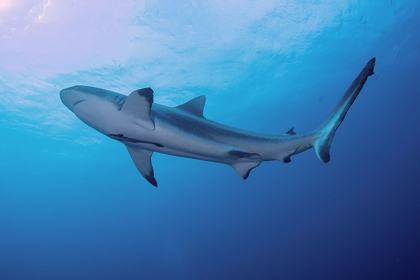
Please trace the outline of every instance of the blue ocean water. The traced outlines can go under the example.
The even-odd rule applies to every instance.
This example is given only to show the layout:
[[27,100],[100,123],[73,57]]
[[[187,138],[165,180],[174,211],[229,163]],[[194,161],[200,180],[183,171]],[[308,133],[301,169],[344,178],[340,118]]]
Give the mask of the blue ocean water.
[[[82,1],[0,1],[0,279],[376,279],[420,279],[420,149],[418,76],[420,72],[419,2],[414,0],[366,1],[255,1],[251,3],[236,1],[124,1],[87,4]],[[372,56],[377,58],[375,75],[370,77],[337,133],[332,144],[330,164],[322,164],[312,150],[293,157],[291,163],[263,162],[244,182],[230,166],[154,153],[152,160],[159,188],[150,186],[137,171],[124,146],[87,127],[61,104],[59,90],[77,84],[91,85],[127,94],[136,88],[153,87],[157,103],[174,106],[202,94],[208,96],[204,114],[209,119],[253,131],[281,134],[294,125],[296,132],[307,132],[317,127],[327,116],[364,65]]]

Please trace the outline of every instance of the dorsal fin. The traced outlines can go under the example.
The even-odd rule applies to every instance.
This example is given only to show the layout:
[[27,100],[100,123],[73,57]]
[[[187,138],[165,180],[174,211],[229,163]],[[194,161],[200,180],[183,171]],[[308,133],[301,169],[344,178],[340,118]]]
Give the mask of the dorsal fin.
[[294,131],[294,127],[292,127],[292,128],[288,130],[285,134],[290,135],[295,135],[296,133]]
[[151,130],[155,129],[154,123],[150,117],[150,113],[153,102],[153,90],[150,88],[142,88],[144,89],[139,89],[132,92],[127,98],[124,104],[121,109],[121,111],[130,115],[134,117],[137,124],[142,127]]
[[205,105],[206,99],[207,98],[203,95],[201,95],[181,105],[175,107],[177,108],[184,111],[195,115],[200,117],[204,117],[203,114],[203,110]]

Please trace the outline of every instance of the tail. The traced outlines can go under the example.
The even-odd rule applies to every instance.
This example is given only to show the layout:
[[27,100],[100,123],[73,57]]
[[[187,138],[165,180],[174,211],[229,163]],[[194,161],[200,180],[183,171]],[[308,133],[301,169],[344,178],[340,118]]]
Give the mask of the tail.
[[374,68],[376,59],[372,58],[363,69],[353,82],[337,105],[327,118],[321,125],[321,126],[314,131],[318,136],[313,145],[315,149],[317,155],[319,159],[325,163],[330,162],[330,154],[329,154],[331,143],[337,130],[344,119],[349,109],[362,89],[368,77],[374,74]]

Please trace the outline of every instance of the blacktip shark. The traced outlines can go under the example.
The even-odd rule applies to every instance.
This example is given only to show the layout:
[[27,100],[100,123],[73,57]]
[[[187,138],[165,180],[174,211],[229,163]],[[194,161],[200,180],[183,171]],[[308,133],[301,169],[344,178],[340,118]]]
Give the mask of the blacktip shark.
[[330,145],[337,130],[344,119],[349,109],[362,89],[368,77],[374,74],[375,58],[372,58],[363,69],[350,86],[334,109],[322,124],[316,129],[308,133],[296,134],[293,127],[283,135],[277,135],[257,133],[228,126],[206,119],[203,114],[206,98],[202,95],[176,107],[169,107],[154,103],[153,89],[149,88],[137,89],[127,96],[111,91],[94,87],[77,85],[61,90],[60,97],[64,105],[85,123],[103,134],[124,144],[138,170],[148,182],[157,187],[151,160],[152,153],[157,152],[177,156],[226,164],[234,168],[243,179],[247,178],[251,170],[259,165],[263,161],[279,160],[285,163],[291,162],[291,157],[314,147],[317,156],[322,162],[326,163],[330,161]]

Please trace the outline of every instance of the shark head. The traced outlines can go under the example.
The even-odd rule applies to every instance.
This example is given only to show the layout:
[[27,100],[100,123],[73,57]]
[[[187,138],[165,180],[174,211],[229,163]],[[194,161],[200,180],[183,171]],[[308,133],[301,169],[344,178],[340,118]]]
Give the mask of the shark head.
[[115,92],[93,87],[76,85],[60,91],[60,96],[62,103],[80,119],[90,126],[101,132],[106,133],[107,131],[107,127],[111,113],[121,109],[126,100],[126,96]]
[[61,90],[60,93],[60,97],[64,105],[70,110],[76,114],[75,108],[82,103],[85,103],[82,105],[93,106],[98,105],[101,107],[104,105],[111,105],[120,109],[125,102],[126,96],[120,94],[115,92],[99,88],[84,86],[77,85]]

